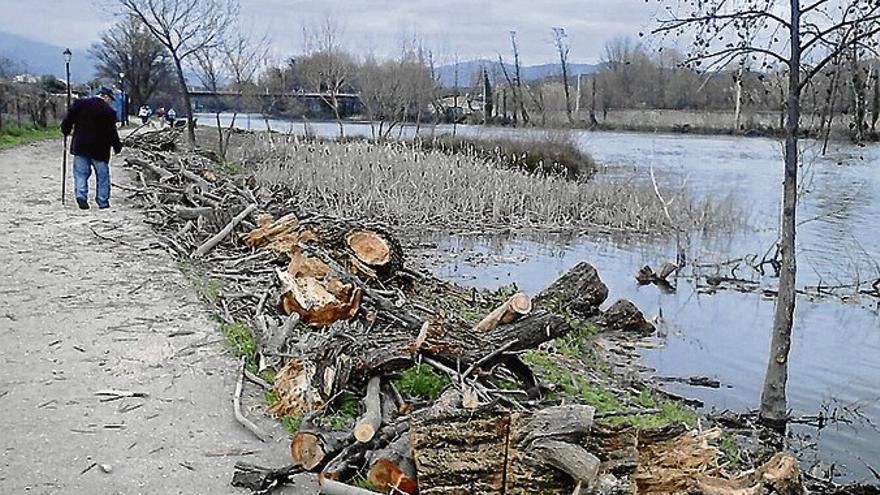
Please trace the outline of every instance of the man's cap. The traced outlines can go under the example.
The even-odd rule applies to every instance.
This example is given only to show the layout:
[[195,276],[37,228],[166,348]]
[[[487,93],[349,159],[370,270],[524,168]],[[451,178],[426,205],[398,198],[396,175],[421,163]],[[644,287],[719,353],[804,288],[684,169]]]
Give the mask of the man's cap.
[[115,98],[113,90],[105,86],[102,86],[98,91],[98,96],[108,96],[111,100],[115,100]]

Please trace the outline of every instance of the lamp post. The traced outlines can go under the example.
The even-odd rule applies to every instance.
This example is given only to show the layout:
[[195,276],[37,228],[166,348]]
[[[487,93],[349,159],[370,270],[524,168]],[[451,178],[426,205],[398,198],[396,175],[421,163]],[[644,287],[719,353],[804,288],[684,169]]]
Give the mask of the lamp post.
[[[70,64],[72,57],[72,53],[67,47],[63,53],[63,58],[65,63],[66,81],[66,108],[69,113],[71,99],[70,76]],[[62,180],[61,200],[63,206],[65,202],[66,190],[67,164],[67,135],[64,135],[63,140]]]
[[126,104],[127,96],[125,92],[125,73],[120,71],[119,76],[120,80],[121,100],[122,122],[123,126],[128,124],[128,118]]
[[72,57],[72,53],[68,48],[63,51],[63,57],[65,62],[66,82],[66,87],[67,91],[66,98],[66,106],[69,111],[71,99],[70,76],[70,64]]

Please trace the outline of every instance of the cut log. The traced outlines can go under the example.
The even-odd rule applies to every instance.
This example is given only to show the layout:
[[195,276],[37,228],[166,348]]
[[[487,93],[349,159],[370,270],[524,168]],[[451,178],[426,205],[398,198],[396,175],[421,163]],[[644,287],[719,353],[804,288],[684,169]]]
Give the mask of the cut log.
[[[500,411],[485,408],[466,411],[454,402],[442,404],[440,400],[432,408],[413,414],[410,435],[418,476],[419,494],[497,493],[518,494],[570,492],[578,480],[587,485],[595,481],[599,461],[581,446],[590,428],[594,411],[590,406],[563,406],[547,409],[535,414]],[[552,475],[560,470],[567,474],[569,478]]]
[[366,394],[364,401],[365,412],[357,421],[354,430],[354,436],[358,442],[366,443],[370,441],[379,429],[382,423],[381,394],[381,378],[378,376],[373,376],[368,383]]
[[508,324],[530,313],[532,309],[532,304],[529,296],[524,293],[520,292],[513,295],[506,301],[487,315],[475,326],[475,330],[481,332],[489,331],[500,325]]
[[591,487],[597,481],[600,464],[600,460],[580,446],[555,440],[541,439],[534,442],[530,447],[529,454],[535,457],[540,462],[558,469],[567,474],[577,481],[581,482],[584,487]]
[[608,289],[599,276],[595,268],[588,263],[581,262],[556,280],[536,297],[533,303],[536,307],[548,309],[555,311],[567,311],[579,317],[588,317],[597,314],[599,306],[605,301],[608,295]]
[[412,451],[408,432],[404,433],[385,448],[374,452],[370,459],[367,477],[373,487],[386,494],[393,488],[413,495],[418,492],[415,464],[412,455]]
[[392,248],[389,241],[384,237],[374,231],[368,230],[352,230],[346,236],[346,243],[358,260],[366,264],[371,267],[381,267],[390,263],[392,256]]
[[347,320],[354,316],[359,309],[362,297],[362,291],[358,288],[331,278],[318,279],[312,276],[292,277],[289,272],[276,270],[284,291],[281,298],[281,309],[286,314],[298,313],[304,322],[313,326],[326,326],[340,320]]
[[302,240],[298,229],[300,222],[296,215],[292,213],[275,220],[269,215],[261,216],[259,227],[244,235],[244,241],[247,246],[256,247],[264,247],[271,250],[282,253],[289,253],[294,251],[294,247]]
[[319,466],[352,441],[350,433],[335,431],[329,431],[316,427],[310,417],[304,419],[302,424],[291,440],[290,450],[294,465],[302,466],[306,470],[310,471]]
[[630,301],[623,299],[616,302],[597,319],[596,323],[605,330],[612,330],[642,334],[649,334],[653,333],[655,329],[653,325],[645,320],[644,316],[638,308]]
[[336,480],[346,479],[360,470],[368,453],[373,450],[383,448],[406,431],[408,424],[405,420],[394,424],[385,426],[370,443],[353,442],[339,452],[326,465],[321,473],[323,477]]

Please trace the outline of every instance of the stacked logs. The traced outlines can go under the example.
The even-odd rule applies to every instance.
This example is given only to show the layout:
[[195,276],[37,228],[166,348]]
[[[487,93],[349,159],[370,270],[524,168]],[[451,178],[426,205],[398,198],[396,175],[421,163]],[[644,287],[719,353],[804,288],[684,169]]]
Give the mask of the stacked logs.
[[[248,176],[229,177],[203,152],[157,152],[169,138],[147,133],[144,142],[125,162],[135,171],[140,187],[124,188],[144,203],[147,220],[158,232],[159,244],[177,257],[191,261],[224,285],[208,297],[227,322],[248,322],[256,342],[258,367],[275,369],[273,415],[303,417],[290,443],[291,465],[277,470],[239,464],[232,483],[264,493],[297,472],[318,473],[323,494],[376,493],[351,485],[354,479],[363,479],[380,493],[458,494],[463,493],[569,493],[576,488],[585,492],[608,484],[606,477],[635,472],[641,447],[651,443],[630,428],[610,429],[593,424],[594,411],[590,406],[553,404],[542,399],[542,387],[520,354],[569,333],[571,316],[600,322],[614,329],[647,329],[632,311],[603,314],[599,309],[609,292],[592,265],[580,263],[534,298],[520,292],[487,302],[475,293],[406,268],[402,245],[382,226],[293,210],[279,191],[259,190]],[[449,384],[436,401],[420,402],[403,396],[393,383],[400,372],[420,363],[449,378]],[[327,425],[327,413],[339,409],[342,395],[360,397],[359,416],[341,428]],[[656,435],[651,441],[670,440],[683,433],[679,430]],[[518,383],[519,390],[499,390],[498,379]],[[485,310],[481,318],[464,317],[462,308]]]

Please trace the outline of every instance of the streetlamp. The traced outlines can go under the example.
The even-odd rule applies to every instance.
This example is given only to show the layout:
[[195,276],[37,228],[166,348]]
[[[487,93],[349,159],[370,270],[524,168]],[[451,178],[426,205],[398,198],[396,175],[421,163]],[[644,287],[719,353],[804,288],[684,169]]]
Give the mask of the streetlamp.
[[70,64],[72,57],[72,52],[67,47],[63,53],[63,57],[65,62],[66,76],[66,82],[67,94],[66,105],[68,110],[69,110],[71,98],[70,77]]
[[[71,99],[70,76],[70,64],[72,57],[72,53],[67,47],[63,53],[63,58],[65,63],[66,79],[66,108],[69,113]],[[62,181],[61,200],[63,206],[65,202],[67,170],[67,135],[65,134],[63,138],[63,152],[62,175]]]
[[120,80],[121,100],[122,122],[123,126],[128,124],[128,118],[126,104],[127,96],[125,90],[124,81],[125,73],[120,71],[119,76]]

